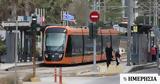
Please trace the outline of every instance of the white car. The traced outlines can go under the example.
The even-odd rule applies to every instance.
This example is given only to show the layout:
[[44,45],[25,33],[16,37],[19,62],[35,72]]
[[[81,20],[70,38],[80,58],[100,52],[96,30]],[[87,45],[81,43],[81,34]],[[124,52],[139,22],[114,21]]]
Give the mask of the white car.
[[121,27],[118,25],[113,25],[113,28],[118,31],[122,33],[126,33],[127,32],[127,28],[123,27]]

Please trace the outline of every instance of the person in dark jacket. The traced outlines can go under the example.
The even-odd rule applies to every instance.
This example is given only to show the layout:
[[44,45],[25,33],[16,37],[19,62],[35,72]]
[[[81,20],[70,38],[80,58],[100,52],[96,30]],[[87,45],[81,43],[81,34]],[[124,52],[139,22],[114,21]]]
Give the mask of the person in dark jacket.
[[112,47],[110,43],[108,43],[105,49],[106,56],[106,60],[107,66],[108,68],[111,62],[113,57],[112,56],[112,51],[113,51]]

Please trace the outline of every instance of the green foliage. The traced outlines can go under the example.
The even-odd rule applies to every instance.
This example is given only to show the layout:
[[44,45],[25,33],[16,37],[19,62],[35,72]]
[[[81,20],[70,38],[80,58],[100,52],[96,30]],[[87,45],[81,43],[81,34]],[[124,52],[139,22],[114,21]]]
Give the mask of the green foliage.
[[17,10],[17,15],[25,15],[25,4],[26,6],[25,2],[28,2],[29,8],[29,13],[33,13],[34,12],[34,8],[46,8],[47,12],[46,13],[46,19],[48,20],[45,20],[51,23],[60,23],[60,19],[61,11],[63,10],[67,10],[67,9],[69,5],[72,1],[73,0],[15,0],[17,1],[13,0],[0,0],[0,21],[5,20],[6,20],[10,17],[11,17],[10,13],[12,6],[11,8],[10,4],[15,3],[16,3],[18,9]]
[[74,15],[78,26],[83,26],[87,25],[87,23],[89,19],[89,11],[90,13],[89,2],[86,0],[73,0],[72,4],[71,2],[68,9],[68,11],[73,15]]
[[97,26],[100,27],[105,27],[105,25],[103,21],[99,21],[98,23],[97,21]]
[[73,0],[37,0],[39,1],[35,0],[33,1],[35,6],[38,8],[46,8],[46,12],[47,10],[46,15],[46,21],[49,23],[60,23],[61,22],[60,18],[61,20],[61,11],[63,11],[67,10],[69,5],[72,1]]
[[121,0],[109,0],[107,1],[106,2],[106,7],[107,5],[106,10],[106,21],[119,22],[121,21],[122,17],[122,11],[123,9],[121,4]]
[[10,4],[6,3],[9,1],[7,0],[0,0],[0,12],[1,10],[0,15],[0,21],[6,20],[8,18],[9,14],[8,11],[9,13],[8,8],[7,6]]
[[1,35],[0,37],[0,55],[4,54],[6,52],[6,48],[5,43],[2,39]]
[[[34,8],[46,8],[46,19],[47,23],[54,23],[59,24],[61,21],[61,11],[64,11],[72,9],[74,10],[70,13],[72,13],[74,14],[80,26],[81,25],[86,24],[88,19],[87,16],[91,9],[91,5],[93,4],[93,0],[0,0],[0,20],[6,20],[10,17],[11,17],[10,12],[12,7],[10,6],[13,2],[17,4],[17,15],[25,15],[26,3],[27,1],[29,6],[28,12],[29,10],[29,13],[33,13],[34,12]],[[106,20],[116,22],[121,20],[121,10],[122,12],[121,4],[121,0],[105,0],[106,2]],[[72,6],[70,6],[74,2],[79,2],[77,3],[76,3]],[[69,9],[69,5],[70,7]]]

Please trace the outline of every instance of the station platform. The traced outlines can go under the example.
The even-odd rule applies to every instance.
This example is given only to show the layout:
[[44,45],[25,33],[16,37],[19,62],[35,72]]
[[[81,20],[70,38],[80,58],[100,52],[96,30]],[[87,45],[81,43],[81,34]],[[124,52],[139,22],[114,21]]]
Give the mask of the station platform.
[[[127,73],[135,66],[126,66],[126,62],[121,62],[120,65],[117,66],[115,61],[114,60],[108,68],[107,69],[106,63],[98,63],[97,66],[97,71],[94,71],[92,65],[91,66],[87,68],[82,70],[81,68],[81,70],[77,70],[74,72],[71,73],[74,74],[72,73],[77,74],[73,76],[75,77],[99,77],[108,76],[119,75],[121,73]],[[47,78],[40,78],[40,81],[38,82],[23,82],[23,84],[60,84],[59,82],[55,83],[54,81],[54,77],[49,77]],[[67,77],[65,75],[69,73],[63,73],[63,79],[62,77],[63,83],[61,84],[69,84],[67,83],[68,81],[68,74]],[[72,76],[74,75],[70,75]]]
[[[133,69],[138,70],[140,67],[145,66],[155,65],[155,63],[150,63],[138,65],[134,65],[128,66],[126,65],[127,63],[126,59],[123,59],[117,67],[115,60],[114,62],[113,60],[108,68],[107,67],[105,62],[101,63],[97,63],[97,70],[96,72],[93,68],[93,64],[86,65],[88,66],[86,67],[72,67],[72,71],[67,71],[70,69],[63,69],[62,72],[63,81],[64,83],[68,76],[69,77],[101,77],[108,76],[119,75],[121,73],[128,73],[132,71]],[[23,82],[23,84],[60,84],[58,83],[54,83],[54,68],[51,67],[44,70],[44,68],[40,69],[43,71],[37,71],[37,73],[48,73],[52,74],[51,81],[46,81],[42,78],[39,76],[37,76],[41,79],[40,80],[39,82]],[[6,64],[2,63],[4,64],[0,64],[0,73],[2,69],[2,71],[6,71],[6,70],[14,67],[15,65],[14,63],[10,64],[11,63],[4,63]],[[32,65],[32,62],[28,63],[17,63],[17,66],[25,66]],[[36,62],[37,64],[41,64],[43,62]],[[23,70],[22,72],[24,73]],[[39,68],[38,70],[40,70]],[[20,70],[19,72],[21,72]]]
[[86,71],[82,71],[77,74],[79,76],[93,76],[91,77],[98,76],[109,76],[116,75],[122,73],[126,73],[130,71],[134,66],[128,66],[127,67],[126,62],[122,62],[117,66],[115,62],[114,60],[113,63],[112,61],[109,67],[107,67],[106,63],[103,63],[97,64],[97,70],[94,70],[92,67],[90,70]]

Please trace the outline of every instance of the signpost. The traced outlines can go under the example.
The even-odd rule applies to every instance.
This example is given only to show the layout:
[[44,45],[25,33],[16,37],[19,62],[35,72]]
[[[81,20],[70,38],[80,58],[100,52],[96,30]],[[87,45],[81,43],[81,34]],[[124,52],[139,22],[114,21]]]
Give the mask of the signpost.
[[18,78],[17,73],[17,64],[18,60],[17,49],[17,41],[18,43],[17,38],[18,34],[17,36],[18,31],[17,33],[18,29],[18,23],[16,19],[16,31],[15,35],[16,33],[15,38],[15,77],[16,75],[15,80],[15,84],[17,84],[17,76]]
[[[2,21],[1,25],[4,27],[10,27],[14,26],[12,27],[21,26],[25,26],[29,27],[30,26],[30,22],[28,21],[6,21]],[[19,23],[17,24],[16,22],[17,22]]]
[[90,14],[90,19],[92,22],[96,22],[99,21],[100,16],[99,12],[95,11],[92,11]]
[[[93,41],[93,67],[95,71],[97,71],[96,64],[96,35],[93,35],[93,39],[92,37]],[[97,21],[99,21],[100,14],[96,11],[92,11],[90,14],[90,16],[89,16],[91,21],[93,22],[93,25],[96,24]],[[96,27],[94,25],[92,30],[96,30]],[[95,32],[94,34],[96,34]]]

